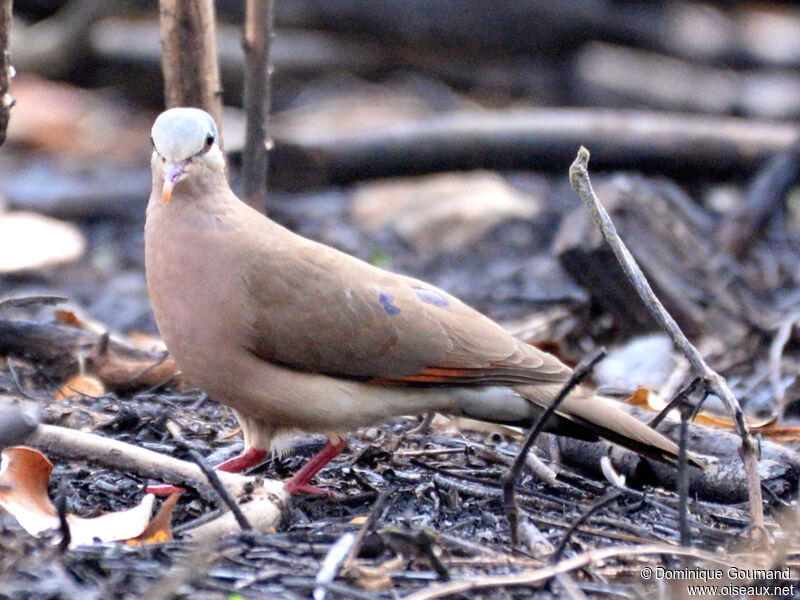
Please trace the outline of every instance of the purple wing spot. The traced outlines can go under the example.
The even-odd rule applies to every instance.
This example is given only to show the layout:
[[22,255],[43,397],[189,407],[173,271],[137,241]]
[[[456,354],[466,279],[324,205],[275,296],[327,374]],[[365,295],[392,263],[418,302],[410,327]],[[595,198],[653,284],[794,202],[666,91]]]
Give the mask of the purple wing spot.
[[393,300],[391,296],[383,293],[379,295],[379,302],[388,315],[398,315],[401,311],[400,309],[392,304]]
[[420,288],[414,288],[414,292],[417,294],[420,299],[424,301],[441,307],[446,306],[449,304],[446,299],[436,292],[428,289]]

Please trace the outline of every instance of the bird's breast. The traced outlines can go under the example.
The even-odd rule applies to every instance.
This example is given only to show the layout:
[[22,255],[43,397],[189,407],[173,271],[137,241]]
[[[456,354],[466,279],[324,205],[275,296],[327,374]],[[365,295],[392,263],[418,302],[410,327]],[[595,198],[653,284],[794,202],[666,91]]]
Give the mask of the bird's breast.
[[238,283],[242,269],[236,250],[231,244],[236,238],[219,227],[157,217],[148,217],[145,235],[146,273],[153,311],[159,331],[171,354],[191,382],[208,391],[215,387],[221,370],[226,368],[225,358],[237,354],[233,351],[247,326],[236,319],[243,314],[240,304],[244,301]]

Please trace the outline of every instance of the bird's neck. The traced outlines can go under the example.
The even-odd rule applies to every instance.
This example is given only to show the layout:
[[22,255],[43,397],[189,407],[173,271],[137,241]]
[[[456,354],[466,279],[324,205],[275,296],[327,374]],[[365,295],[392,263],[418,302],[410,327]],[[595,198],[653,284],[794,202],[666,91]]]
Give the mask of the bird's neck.
[[164,203],[161,194],[162,183],[156,182],[153,188],[147,208],[147,220],[179,221],[192,226],[200,225],[204,222],[212,223],[221,219],[227,219],[237,209],[240,202],[230,189],[225,178],[215,180],[199,177],[191,177],[178,182],[168,203]]

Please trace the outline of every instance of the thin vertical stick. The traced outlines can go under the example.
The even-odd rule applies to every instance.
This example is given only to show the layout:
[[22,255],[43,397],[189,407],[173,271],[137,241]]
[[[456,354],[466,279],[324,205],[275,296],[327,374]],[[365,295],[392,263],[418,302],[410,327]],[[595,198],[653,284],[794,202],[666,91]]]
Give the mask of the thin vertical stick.
[[570,182],[586,206],[604,238],[611,248],[624,272],[644,303],[656,320],[669,335],[675,347],[684,354],[707,390],[721,399],[731,414],[742,442],[739,452],[743,461],[748,483],[748,491],[752,523],[758,527],[764,527],[762,497],[758,467],[757,449],[738,401],[723,378],[710,368],[700,353],[691,343],[654,293],[642,271],[618,234],[610,217],[600,202],[592,188],[588,172],[589,151],[582,146],[569,171]]
[[266,206],[268,155],[268,142],[266,121],[270,108],[270,47],[273,34],[273,21],[274,17],[273,0],[247,0],[243,40],[245,54],[244,105],[246,116],[246,136],[243,156],[242,177],[242,195],[244,200],[256,210],[263,211]]
[[0,146],[5,140],[7,127],[10,116],[10,110],[13,105],[13,100],[9,93],[9,86],[12,74],[8,50],[10,38],[12,15],[12,0],[0,0]]
[[218,142],[222,148],[222,96],[215,33],[215,13],[213,0],[159,0],[162,50],[162,64],[165,86],[166,107],[187,106],[200,108],[211,114],[217,124],[220,135]]
[[688,424],[693,412],[693,407],[683,404],[680,409],[681,418],[680,427],[679,450],[679,474],[678,481],[679,503],[679,524],[680,540],[681,546],[690,547],[690,532],[688,520],[688,510],[689,476],[687,462],[688,428]]
[[552,402],[540,415],[529,431],[515,458],[514,462],[502,479],[503,496],[506,513],[509,524],[512,549],[519,546],[519,510],[515,496],[516,483],[520,476],[527,455],[538,437],[563,400],[581,383],[588,377],[596,364],[606,356],[605,348],[600,348],[579,362],[569,379]]

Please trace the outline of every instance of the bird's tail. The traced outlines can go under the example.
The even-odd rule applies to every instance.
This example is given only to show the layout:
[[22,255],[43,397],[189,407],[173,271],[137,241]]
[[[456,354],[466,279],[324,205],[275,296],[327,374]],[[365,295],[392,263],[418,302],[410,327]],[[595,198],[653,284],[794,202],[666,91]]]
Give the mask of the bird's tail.
[[[616,401],[597,395],[585,388],[579,387],[561,402],[556,412],[558,418],[550,424],[547,430],[577,438],[600,437],[629,449],[641,455],[669,464],[678,466],[678,446],[668,438],[623,410]],[[561,389],[557,384],[519,386],[515,388],[520,395],[541,409],[546,408],[555,398]],[[687,456],[690,464],[702,469],[706,466],[702,458],[689,452]]]
[[[559,406],[555,414],[546,425],[545,431],[584,440],[605,439],[647,457],[672,465],[678,465],[678,446],[663,435],[623,410],[618,402],[596,395],[586,388],[578,387]],[[557,396],[562,385],[553,383],[520,385],[509,387],[501,386],[480,388],[470,387],[462,388],[457,396],[456,412],[476,419],[509,425],[524,426],[532,425]],[[688,453],[688,463],[703,469],[706,464],[701,457]]]

